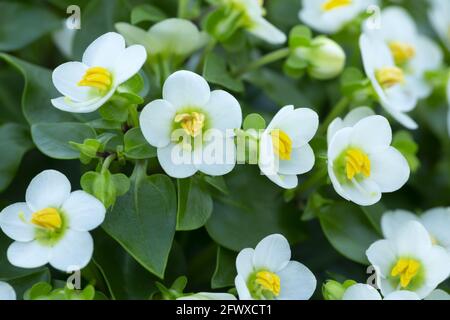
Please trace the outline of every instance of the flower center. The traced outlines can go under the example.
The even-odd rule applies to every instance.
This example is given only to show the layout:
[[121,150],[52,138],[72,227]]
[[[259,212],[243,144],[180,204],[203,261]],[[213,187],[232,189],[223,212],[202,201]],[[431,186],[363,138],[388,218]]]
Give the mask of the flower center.
[[329,0],[325,2],[324,2],[321,7],[323,11],[329,11],[342,7],[346,7],[352,4],[352,0]]
[[273,144],[274,152],[280,159],[285,160],[290,160],[291,158],[292,146],[292,141],[288,135],[284,132],[281,130],[278,129],[271,131],[271,133]]
[[396,63],[396,64],[401,65],[402,65],[407,62],[412,58],[415,56],[416,52],[414,47],[407,43],[397,41],[393,41],[389,43],[389,47]]
[[410,283],[415,276],[420,272],[421,265],[418,261],[413,259],[402,258],[397,261],[396,265],[392,268],[391,272],[391,276],[396,277],[400,277],[400,284],[402,288],[406,288]]
[[62,225],[62,220],[61,216],[57,210],[53,208],[47,208],[40,210],[32,214],[31,221],[34,224],[45,229],[53,231],[54,230],[60,229]]
[[189,136],[195,137],[201,132],[205,124],[205,116],[203,113],[195,112],[191,112],[187,113],[177,114],[175,117],[174,122],[181,125],[181,126]]
[[269,292],[275,296],[278,296],[280,293],[280,280],[279,276],[272,272],[266,271],[261,271],[256,273],[256,275],[255,284],[261,288],[263,290],[269,291]]
[[355,148],[351,148],[346,151],[345,160],[346,158],[345,170],[346,168],[346,175],[349,180],[352,180],[357,174],[362,174],[366,177],[370,177],[370,172],[371,164],[370,160],[366,154],[360,150]]
[[78,86],[84,86],[96,88],[102,91],[107,91],[110,87],[112,83],[112,76],[110,72],[106,69],[102,67],[90,67],[86,72],[82,79],[78,82]]
[[377,70],[375,74],[377,80],[384,89],[390,88],[391,87],[397,84],[404,82],[404,75],[403,70],[397,67],[384,67],[382,68]]

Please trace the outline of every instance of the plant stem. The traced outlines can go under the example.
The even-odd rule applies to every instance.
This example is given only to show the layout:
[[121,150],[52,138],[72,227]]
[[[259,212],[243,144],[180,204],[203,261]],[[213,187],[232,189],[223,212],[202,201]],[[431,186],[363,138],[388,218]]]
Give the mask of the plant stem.
[[347,108],[350,102],[349,98],[345,97],[342,97],[338,102],[332,109],[331,111],[323,122],[318,130],[318,135],[326,134],[325,133],[328,127],[333,120],[341,115]]
[[215,38],[211,38],[202,53],[197,65],[195,69],[196,73],[202,73],[202,69],[203,69],[206,58],[209,53],[213,51],[217,43],[217,41]]
[[178,3],[179,3],[178,6],[177,16],[182,19],[187,17],[186,11],[187,13],[187,7],[189,0],[179,0]]
[[137,108],[137,105],[132,104],[134,105],[129,105],[128,109],[129,111],[130,120],[133,127],[139,127],[139,120]]
[[263,66],[277,61],[286,58],[290,53],[290,49],[288,48],[282,48],[267,54],[252,62],[245,67],[237,71],[234,75],[237,77],[239,77],[251,71],[258,69]]
[[105,173],[106,170],[108,170],[111,164],[115,159],[116,158],[116,154],[115,153],[110,155],[103,161],[101,172],[101,173]]

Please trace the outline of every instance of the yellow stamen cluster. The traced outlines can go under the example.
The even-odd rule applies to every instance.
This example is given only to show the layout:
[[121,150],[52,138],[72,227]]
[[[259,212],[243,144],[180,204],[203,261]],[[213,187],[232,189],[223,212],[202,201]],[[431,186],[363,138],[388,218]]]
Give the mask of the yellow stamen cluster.
[[323,11],[329,11],[333,10],[337,8],[344,7],[348,6],[352,4],[352,0],[329,0],[325,2],[324,2],[321,7]]
[[192,112],[188,113],[184,113],[176,115],[174,121],[175,123],[179,123],[188,135],[195,137],[199,134],[200,134],[205,124],[205,115],[201,113],[197,112]]
[[271,132],[272,139],[273,143],[274,152],[280,159],[285,160],[289,160],[291,159],[292,147],[292,141],[288,135],[284,132],[282,130],[276,129]]
[[88,69],[82,79],[78,82],[78,86],[86,86],[96,88],[102,91],[107,91],[110,87],[112,83],[112,76],[110,72],[106,69],[102,67],[93,67]]
[[31,223],[32,223],[40,227],[51,230],[55,230],[61,228],[62,224],[62,221],[61,216],[57,210],[53,208],[46,208],[44,209],[43,209],[33,213],[31,219]]
[[419,262],[413,259],[400,258],[391,271],[391,276],[395,277],[400,276],[400,284],[402,288],[406,288],[410,283],[413,278],[417,275],[419,271],[421,266]]
[[414,57],[416,53],[415,48],[407,43],[405,43],[397,41],[393,41],[389,43],[389,47],[395,60],[396,64],[401,65],[407,62],[412,58]]
[[377,80],[381,86],[385,89],[389,88],[397,84],[403,83],[404,81],[404,75],[403,70],[397,67],[385,67],[377,70],[375,75]]
[[359,149],[351,148],[346,151],[346,175],[349,180],[351,180],[357,175],[362,173],[365,177],[369,177],[371,170],[371,164],[370,160],[366,154]]
[[280,280],[279,276],[274,273],[267,271],[261,271],[256,274],[256,278],[255,282],[259,285],[266,290],[270,291],[273,295],[278,296],[280,293]]

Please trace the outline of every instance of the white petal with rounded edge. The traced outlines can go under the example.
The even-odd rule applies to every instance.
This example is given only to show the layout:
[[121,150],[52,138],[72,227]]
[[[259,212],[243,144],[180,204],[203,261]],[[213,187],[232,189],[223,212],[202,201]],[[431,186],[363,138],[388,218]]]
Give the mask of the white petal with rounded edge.
[[327,140],[328,144],[330,143],[335,133],[341,129],[345,127],[343,120],[340,118],[335,118],[330,124],[327,129]]
[[282,107],[274,116],[269,124],[266,129],[269,133],[272,129],[278,128],[282,121],[291,115],[294,110],[294,106],[292,105],[288,105],[283,107]]
[[277,272],[286,266],[290,260],[291,256],[291,252],[289,244],[286,238],[279,234],[273,234],[266,237],[259,242],[255,249],[253,257],[253,264],[256,269],[264,268],[272,272]]
[[151,102],[145,106],[140,115],[140,119],[139,119],[142,132],[146,140],[153,146],[160,148],[165,147],[171,142],[171,134],[176,111],[174,107],[167,101],[159,99]]
[[171,177],[180,179],[189,177],[193,175],[197,172],[197,169],[193,163],[192,154],[190,151],[183,151],[181,145],[182,144],[178,144],[171,143],[167,146],[162,148],[158,148],[157,153],[158,159],[160,164],[165,172]]
[[279,129],[283,131],[288,135],[292,142],[292,147],[297,148],[303,146],[309,142],[313,138],[317,131],[319,124],[319,119],[317,113],[311,109],[305,108],[299,108],[294,110],[282,119],[280,121],[274,128]]
[[394,192],[401,188],[408,181],[410,174],[410,169],[407,161],[399,151],[392,147],[388,147],[385,151],[368,155],[371,163],[371,178],[377,183],[380,188],[381,192]]
[[112,87],[104,96],[95,97],[89,100],[82,102],[76,102],[69,99],[70,98],[62,97],[56,98],[51,100],[52,105],[56,108],[63,111],[74,113],[89,113],[97,110],[103,105],[114,95],[116,88]]
[[26,191],[26,203],[32,211],[37,211],[42,209],[51,207],[55,208],[59,208],[70,195],[71,187],[70,182],[65,175],[55,170],[45,170],[33,178]]
[[91,98],[91,88],[84,86],[79,86],[78,83],[84,76],[88,68],[89,67],[79,62],[68,62],[59,66],[53,71],[52,76],[52,80],[54,85],[59,92],[63,95],[75,101],[80,102],[88,100]]
[[88,264],[93,254],[93,240],[89,232],[81,232],[70,230],[66,230],[63,238],[52,248],[49,263],[55,268],[64,272],[69,272],[75,270],[80,270]]
[[356,123],[365,118],[376,114],[374,112],[371,108],[363,106],[364,107],[359,107],[354,109],[347,114],[344,119],[338,118],[334,119],[330,124],[327,131],[327,140],[329,144],[330,142],[336,132],[341,129],[347,127],[353,127]]
[[16,241],[20,241],[25,242],[33,240],[35,236],[35,229],[31,223],[28,223],[31,219],[32,212],[28,207],[26,203],[15,203],[3,209],[0,213],[0,227],[5,234],[12,239]]
[[396,291],[389,294],[384,297],[384,300],[420,300],[419,296],[414,292],[403,290],[401,291]]
[[224,131],[228,129],[236,129],[241,127],[242,121],[242,113],[241,108],[239,103],[232,95],[225,91],[221,90],[216,90],[211,92],[210,98],[208,102],[204,107],[206,111],[211,118],[211,128],[218,129]]
[[358,122],[353,128],[351,139],[351,143],[356,146],[360,147],[367,152],[374,152],[387,148],[390,144],[392,140],[392,132],[391,128],[387,119],[381,116],[375,115],[363,119]]
[[145,48],[140,45],[134,45],[129,47],[124,50],[117,56],[113,70],[114,74],[114,81],[115,85],[119,85],[123,83],[132,77],[139,72],[145,62],[147,58],[147,54]]
[[419,258],[422,257],[426,257],[429,253],[431,249],[432,245],[430,237],[428,232],[422,224],[416,221],[408,221],[404,226],[399,229],[397,233],[393,235],[392,240],[395,247],[396,252],[400,255],[406,256],[408,255]]
[[344,190],[341,184],[338,180],[333,167],[331,163],[329,163],[328,166],[328,174],[334,188],[337,193],[342,197],[347,200],[350,200],[348,196]]
[[414,214],[408,211],[404,210],[395,210],[393,211],[389,211],[383,214],[381,221],[381,226],[383,234],[385,238],[392,238],[394,234],[408,222],[411,221],[416,221],[420,222],[420,218]]
[[13,287],[7,283],[2,281],[0,281],[0,301],[12,300],[16,300],[16,293]]
[[[201,161],[194,166],[200,171],[208,175],[215,176],[220,176],[228,174],[234,169],[236,162],[236,149],[233,137],[224,139],[222,133],[216,131],[214,137],[207,143],[203,143],[203,150]],[[207,141],[207,132],[204,136]]]
[[447,250],[440,246],[434,246],[423,256],[422,261],[426,274],[426,283],[428,286],[429,291],[419,292],[417,293],[423,298],[429,295],[437,286],[448,278],[450,274],[450,256]]
[[253,300],[250,293],[245,281],[240,275],[237,275],[235,279],[235,285],[239,298],[239,300]]
[[379,273],[381,277],[385,278],[390,275],[392,266],[396,263],[397,256],[395,249],[390,240],[378,240],[371,245],[366,251],[366,255],[371,264],[376,268],[377,268]]
[[349,147],[350,147],[350,140],[353,134],[353,129],[351,128],[345,128],[338,130],[333,136],[328,148],[328,160],[332,165],[332,163],[336,158],[340,156],[343,151]]
[[83,191],[79,190],[71,193],[69,197],[62,206],[62,211],[67,215],[69,222],[69,228],[78,231],[87,231],[92,230],[99,226],[104,221],[106,210],[102,202],[93,196]]
[[356,180],[352,180],[351,183],[341,185],[343,190],[349,199],[353,202],[362,206],[369,206],[374,204],[381,200],[381,192],[379,186],[372,179],[368,178],[358,182]]
[[287,190],[296,188],[298,185],[298,177],[295,175],[286,175],[276,174],[274,175],[266,175],[269,179],[270,180],[279,186]]
[[240,251],[236,259],[236,267],[238,275],[243,278],[246,283],[250,274],[254,272],[253,260],[254,254],[254,249],[250,248],[247,248]]
[[48,263],[50,258],[51,252],[51,247],[47,246],[43,246],[36,241],[26,242],[18,242],[16,241],[10,245],[7,251],[7,257],[9,262],[13,265],[17,267],[24,268],[34,268],[42,266]]
[[366,301],[373,300],[382,300],[380,293],[373,287],[367,284],[363,284],[359,283],[351,286],[346,290],[342,298],[342,300],[362,300]]
[[125,41],[122,35],[114,32],[110,32],[101,36],[92,42],[85,51],[82,58],[82,62],[86,65],[90,67],[103,67],[109,70],[113,70],[117,56],[120,55],[125,48]]
[[446,248],[450,251],[450,208],[435,208],[425,212],[420,218],[422,223],[430,234],[436,240],[438,244]]
[[204,78],[194,72],[182,70],[183,71],[178,71],[169,76],[165,82],[163,88],[163,99],[169,101],[177,110],[188,107],[202,107],[206,105],[210,99],[210,87]]
[[253,26],[249,30],[252,34],[265,41],[274,45],[283,44],[287,39],[286,35],[280,30],[273,25],[264,18],[261,17],[253,20]]
[[312,149],[309,144],[307,144],[299,148],[292,149],[291,156],[290,160],[280,160],[279,173],[283,175],[296,175],[303,174],[310,171],[313,167],[315,162],[315,158],[314,153]]
[[280,278],[280,293],[277,297],[278,300],[307,300],[313,295],[317,285],[317,281],[313,273],[304,265],[296,261],[290,261],[284,268],[280,270],[277,274]]

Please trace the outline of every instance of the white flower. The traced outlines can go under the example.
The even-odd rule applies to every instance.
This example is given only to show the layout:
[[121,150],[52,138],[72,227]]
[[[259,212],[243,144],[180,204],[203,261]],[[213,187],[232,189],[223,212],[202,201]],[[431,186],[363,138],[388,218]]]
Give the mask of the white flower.
[[316,287],[316,278],[308,268],[299,262],[294,261],[290,261],[291,256],[291,252],[288,241],[281,235],[277,234],[273,234],[261,240],[255,249],[249,248],[243,249],[239,254],[236,260],[236,266],[238,274],[235,280],[235,284],[240,300],[267,300],[271,299],[284,300],[308,300],[313,294]]
[[221,90],[210,91],[210,87],[204,78],[190,71],[178,71],[168,77],[163,86],[163,99],[156,100],[148,104],[143,110],[140,116],[140,124],[144,136],[149,143],[156,148],[159,162],[166,173],[174,178],[183,178],[191,176],[200,171],[206,174],[216,176],[228,173],[234,168],[236,160],[236,152],[234,142],[234,130],[240,128],[242,121],[242,113],[238,101],[230,94]]
[[48,263],[55,268],[65,272],[81,269],[89,263],[93,252],[93,239],[88,231],[97,227],[103,222],[105,215],[105,208],[99,200],[83,191],[71,191],[70,181],[60,172],[53,170],[46,170],[36,176],[29,185],[26,191],[25,202],[15,203],[3,209],[0,214],[0,226],[4,233],[15,241],[10,246],[7,251],[7,258],[12,265],[23,268],[33,268],[42,266]]
[[445,249],[439,246],[433,246],[432,242],[428,233],[422,225],[416,221],[409,221],[388,239],[376,241],[369,248],[366,252],[368,259],[375,268],[379,278],[378,285],[385,296],[395,291],[402,290],[414,291],[420,298],[424,298],[430,294],[435,288],[449,276],[450,272],[450,257]]
[[417,94],[405,83],[409,81],[405,76],[403,70],[396,66],[395,62],[388,45],[377,36],[369,36],[363,33],[360,38],[360,46],[365,72],[367,76],[370,80],[374,89],[383,108],[399,122],[406,127],[410,129],[416,129],[417,125],[415,121],[409,117],[406,113],[414,109],[418,101]]
[[431,240],[434,245],[438,245],[444,247],[450,254],[450,208],[434,208],[423,213],[422,215],[418,216],[408,211],[402,210],[388,211],[382,216],[381,223],[383,234],[385,238],[390,238],[395,234],[397,230],[410,221],[416,221],[421,223],[428,232]]
[[272,181],[283,188],[290,189],[295,188],[298,183],[297,175],[305,173],[309,171],[313,168],[315,160],[314,153],[308,142],[313,138],[318,128],[319,121],[317,113],[310,109],[306,108],[302,108],[296,109],[292,106],[285,106],[277,113],[260,137],[259,148],[259,155],[258,164],[262,172]]
[[237,300],[235,296],[231,294],[227,293],[217,293],[203,292],[177,298],[177,300]]
[[419,99],[428,97],[432,90],[432,86],[425,80],[425,72],[438,69],[441,65],[443,60],[443,55],[441,50],[437,44],[426,36],[419,34],[415,22],[405,9],[398,7],[390,7],[383,10],[380,17],[380,29],[369,28],[365,24],[365,33],[379,37],[387,44],[392,54],[396,66],[403,70],[405,77],[405,84],[410,92],[415,93]]
[[65,96],[50,100],[53,106],[61,110],[76,113],[87,113],[92,112],[98,109],[112,97],[119,85],[125,82],[133,76],[140,70],[146,59],[146,52],[144,46],[136,45],[126,48],[124,39],[120,34],[111,32],[101,36],[91,43],[84,53],[82,58],[82,62],[68,62],[61,65],[55,69],[52,75],[53,83],[57,90]]
[[450,294],[445,291],[440,289],[436,289],[429,295],[424,299],[427,300],[450,300]]
[[375,115],[374,111],[370,108],[365,106],[356,108],[351,111],[342,119],[338,117],[331,122],[327,130],[327,139],[329,145],[335,133],[341,129],[348,127],[353,127],[357,123],[364,118]]
[[262,5],[263,5],[263,0],[225,0],[225,3],[229,4],[234,8],[243,13],[243,24],[248,31],[257,37],[263,40],[272,44],[281,44],[285,42],[287,38],[285,34],[277,28],[264,18],[265,10]]
[[430,22],[442,41],[447,47],[450,51],[450,2],[447,0],[429,0],[430,6],[428,13],[429,18]]
[[399,151],[390,146],[392,139],[392,132],[388,121],[382,116],[375,115],[364,118],[356,123],[353,127],[346,127],[337,131],[332,137],[328,149],[328,173],[335,190],[342,197],[359,205],[368,206],[377,203],[381,198],[381,193],[393,192],[401,188],[408,180],[410,171],[407,161]]
[[383,299],[379,292],[373,287],[369,285],[365,284],[355,284],[347,289],[344,294],[342,300],[420,300],[416,293],[409,291],[405,290],[401,291],[396,291],[392,292],[387,295]]
[[16,300],[16,295],[15,291],[12,286],[11,287],[8,283],[1,281],[0,282],[0,301],[5,300]]
[[355,18],[361,13],[367,10],[370,5],[378,4],[378,0],[303,0],[303,5],[299,15],[300,20],[312,28],[322,33],[333,34],[341,30],[344,26]]

